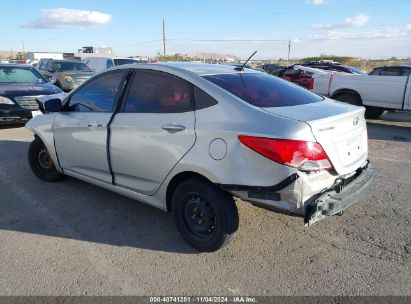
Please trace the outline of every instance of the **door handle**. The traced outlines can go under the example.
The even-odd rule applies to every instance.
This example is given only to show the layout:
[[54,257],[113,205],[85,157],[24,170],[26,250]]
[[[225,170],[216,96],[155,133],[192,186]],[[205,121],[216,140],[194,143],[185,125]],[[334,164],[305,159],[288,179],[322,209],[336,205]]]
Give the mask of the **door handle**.
[[88,127],[91,128],[99,128],[97,129],[103,128],[103,124],[99,122],[90,122],[89,124],[88,122]]
[[181,125],[173,124],[166,124],[168,125],[164,125],[161,127],[162,129],[167,131],[171,133],[174,133],[185,130],[186,129],[185,126]]

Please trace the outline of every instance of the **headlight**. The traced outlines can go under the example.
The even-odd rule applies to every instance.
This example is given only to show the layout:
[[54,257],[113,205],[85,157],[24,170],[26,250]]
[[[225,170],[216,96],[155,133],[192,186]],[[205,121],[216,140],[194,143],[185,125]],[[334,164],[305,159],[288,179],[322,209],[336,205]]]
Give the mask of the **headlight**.
[[13,101],[8,98],[1,96],[0,97],[0,104],[5,104],[14,105],[15,103]]
[[63,79],[68,82],[74,82],[73,78],[70,76],[64,76]]

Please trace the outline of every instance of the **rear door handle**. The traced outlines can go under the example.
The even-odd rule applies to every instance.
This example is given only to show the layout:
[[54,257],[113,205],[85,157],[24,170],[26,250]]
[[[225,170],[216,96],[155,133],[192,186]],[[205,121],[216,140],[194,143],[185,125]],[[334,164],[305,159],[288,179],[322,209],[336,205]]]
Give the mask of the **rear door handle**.
[[174,133],[185,130],[186,129],[185,126],[181,125],[173,124],[166,124],[168,125],[164,125],[161,127],[162,129],[172,133]]

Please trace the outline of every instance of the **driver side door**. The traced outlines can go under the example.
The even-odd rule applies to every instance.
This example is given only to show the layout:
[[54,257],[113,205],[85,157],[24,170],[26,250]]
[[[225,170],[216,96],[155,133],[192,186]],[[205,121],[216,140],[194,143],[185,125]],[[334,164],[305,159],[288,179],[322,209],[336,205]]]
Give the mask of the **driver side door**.
[[109,72],[91,80],[72,94],[69,98],[68,105],[65,107],[65,111],[57,113],[53,127],[55,141],[55,145],[60,164],[64,171],[69,171],[99,180],[104,182],[111,183],[112,179],[108,161],[107,146],[108,126],[116,107],[117,101],[121,93],[127,70]]

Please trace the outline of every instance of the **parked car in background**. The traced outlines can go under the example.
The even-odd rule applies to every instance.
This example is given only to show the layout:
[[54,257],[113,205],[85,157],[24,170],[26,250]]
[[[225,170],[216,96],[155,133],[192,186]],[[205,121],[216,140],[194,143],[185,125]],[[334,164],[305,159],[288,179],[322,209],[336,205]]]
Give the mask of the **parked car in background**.
[[285,68],[276,72],[277,76],[284,79],[294,83],[305,88],[309,90],[312,90],[314,85],[314,80],[311,73],[308,72],[303,70],[291,68]]
[[313,79],[312,91],[323,96],[327,96],[340,101],[359,106],[364,106],[366,110],[365,114],[366,118],[375,119],[380,117],[385,114],[388,110],[396,110],[411,111],[411,85],[410,76],[399,76],[395,77],[389,76],[365,75],[359,75],[331,72],[309,67],[296,65],[293,69],[304,71],[305,74],[310,75]]
[[260,68],[267,72],[268,73],[272,75],[278,76],[278,75],[282,70],[286,68],[287,67],[279,65],[273,64],[265,64],[257,67]]
[[326,62],[320,61],[318,62],[311,62],[300,64],[300,65],[319,69],[329,71],[342,72],[352,74],[364,75],[366,72],[359,69],[355,67],[346,65],[343,65],[339,63],[333,62]]
[[117,66],[127,64],[135,64],[140,63],[140,61],[136,59],[131,58],[113,57],[89,57],[82,60],[93,70],[97,72],[100,72],[107,69]]
[[28,151],[29,164],[34,174],[44,181],[56,181],[67,175],[80,179],[173,213],[175,223],[183,238],[198,251],[214,251],[225,245],[234,237],[239,225],[239,218],[233,196],[239,197],[256,205],[302,216],[307,225],[338,213],[354,203],[367,191],[374,174],[368,160],[367,131],[363,108],[341,103],[322,97],[276,77],[250,69],[239,69],[233,66],[184,63],[169,64],[146,64],[121,66],[99,74],[71,93],[64,99],[43,99],[43,108],[47,114],[36,117],[25,126],[36,135]]
[[369,74],[369,75],[380,76],[410,76],[411,74],[411,66],[401,65],[397,66],[391,66],[377,67],[372,70]]
[[64,91],[67,92],[72,90],[78,87],[84,82],[91,77],[95,75],[91,68],[81,61],[77,60],[61,60],[45,59],[41,59],[37,65],[37,68],[44,77],[51,82],[54,83]]
[[55,94],[63,92],[59,88],[50,83],[37,71],[33,67],[19,64],[0,64],[0,125],[15,123],[24,123],[32,118],[32,111],[38,111],[38,105],[35,99],[39,96]]

